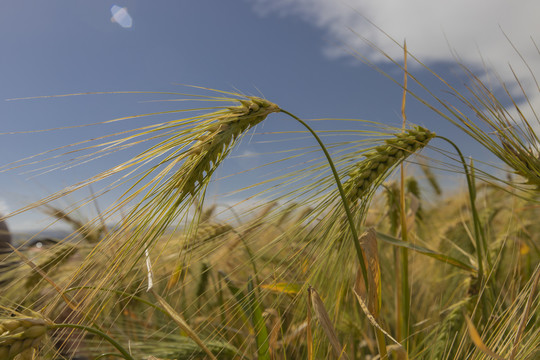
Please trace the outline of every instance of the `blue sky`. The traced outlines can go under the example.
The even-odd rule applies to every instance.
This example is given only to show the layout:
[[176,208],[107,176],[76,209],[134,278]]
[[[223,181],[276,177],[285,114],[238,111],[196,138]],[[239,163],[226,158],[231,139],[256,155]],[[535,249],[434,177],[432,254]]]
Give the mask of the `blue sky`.
[[[75,97],[6,101],[15,98],[97,91],[187,91],[176,83],[190,84],[263,96],[303,118],[359,118],[400,125],[401,91],[398,86],[347,54],[348,49],[358,51],[400,80],[402,74],[366,45],[358,33],[399,60],[402,51],[365,19],[370,20],[400,42],[407,38],[409,50],[443,75],[462,83],[457,77],[451,49],[470,67],[480,69],[485,66],[506,81],[512,80],[507,64],[513,61],[518,76],[529,86],[527,72],[503,34],[507,34],[533,68],[540,65],[540,57],[531,42],[531,37],[540,42],[537,22],[540,6],[538,1],[512,1],[492,0],[435,2],[426,0],[401,1],[269,0],[67,1],[37,1],[3,0],[0,4],[0,79],[1,166],[38,152],[101,135],[108,131],[123,131],[144,121],[122,123],[113,126],[20,134],[7,133],[78,125],[103,121],[123,116],[175,108],[178,104],[146,101],[171,97],[151,95],[94,95]],[[114,157],[97,163],[29,178],[22,168],[0,172],[0,211],[13,211],[92,174],[120,159]],[[407,110],[409,120],[456,139],[467,153],[481,158],[488,155],[466,139],[450,125],[410,99]],[[41,225],[38,214],[34,212],[9,219],[10,225],[18,231]],[[302,130],[295,124],[277,119],[257,131]],[[276,147],[255,142],[242,149],[245,154],[265,151]],[[416,66],[413,70],[437,91],[441,88]],[[124,20],[112,21],[112,11],[120,9]],[[342,125],[336,122],[317,125],[325,128]],[[535,97],[530,100],[537,106],[540,101]],[[257,159],[250,159],[250,166],[257,164]],[[132,23],[123,23],[128,14]]]

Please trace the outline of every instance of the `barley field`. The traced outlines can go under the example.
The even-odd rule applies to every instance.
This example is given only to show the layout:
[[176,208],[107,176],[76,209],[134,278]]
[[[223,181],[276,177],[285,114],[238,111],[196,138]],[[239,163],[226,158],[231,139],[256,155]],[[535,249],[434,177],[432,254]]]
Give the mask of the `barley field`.
[[[497,98],[474,72],[464,69],[472,85],[466,93],[447,85],[455,103],[409,89],[411,82],[420,82],[406,72],[406,63],[395,63],[404,73],[403,114],[410,99],[417,99],[500,159],[497,165],[481,164],[443,135],[403,118],[402,129],[364,120],[349,121],[349,130],[316,132],[301,115],[263,98],[225,91],[193,87],[190,94],[171,94],[194,106],[178,109],[179,120],[149,122],[147,126],[77,144],[13,164],[13,168],[38,166],[41,159],[74,164],[132,147],[144,150],[85,180],[11,214],[42,208],[52,219],[73,227],[72,235],[36,246],[27,241],[3,247],[0,260],[0,359],[331,359],[540,359],[540,300],[538,293],[540,274],[540,163],[537,132],[539,119],[515,116],[524,113],[512,98]],[[275,164],[260,164],[249,171],[265,171],[265,166],[277,165],[256,188],[258,203],[246,201],[249,206],[232,207],[206,196],[217,169],[226,165],[232,150],[252,128],[275,117],[299,123],[301,136],[313,137],[313,147],[297,149],[292,141],[277,145]],[[96,217],[86,218],[75,210],[118,186],[124,193]],[[60,208],[54,202],[88,186],[96,192],[70,208]],[[460,186],[448,187],[447,175],[456,179]]]

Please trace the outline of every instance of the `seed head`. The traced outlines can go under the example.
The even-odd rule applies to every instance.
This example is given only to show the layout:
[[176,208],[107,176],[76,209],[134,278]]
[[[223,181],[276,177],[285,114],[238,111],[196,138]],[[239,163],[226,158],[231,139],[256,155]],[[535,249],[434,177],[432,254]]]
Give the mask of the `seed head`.
[[49,324],[46,319],[38,318],[9,318],[7,319],[0,319],[0,359],[12,359],[17,355],[26,350],[37,348],[45,337]]
[[401,133],[395,134],[393,138],[386,139],[384,144],[376,147],[365,154],[365,159],[356,165],[353,170],[349,173],[349,178],[343,185],[350,202],[353,204],[359,199],[366,195],[373,185],[382,180],[387,172],[407,158],[411,154],[425,147],[436,134],[424,128],[418,126],[412,129],[409,129]]
[[505,153],[501,156],[506,163],[514,169],[517,174],[522,176],[526,180],[526,184],[536,187],[536,191],[540,190],[540,156],[531,148],[526,148],[517,144],[515,145],[507,141],[501,136],[501,143]]
[[239,100],[240,106],[230,107],[225,111],[217,112],[215,118],[215,122],[207,128],[205,133],[197,139],[195,143],[186,154],[186,159],[181,170],[177,174],[182,177],[179,187],[185,193],[194,193],[197,183],[201,185],[205,177],[211,173],[223,159],[230,149],[232,142],[242,135],[247,130],[261,122],[270,114],[274,112],[279,112],[280,108],[275,104],[263,99],[255,97],[249,97],[245,100]]

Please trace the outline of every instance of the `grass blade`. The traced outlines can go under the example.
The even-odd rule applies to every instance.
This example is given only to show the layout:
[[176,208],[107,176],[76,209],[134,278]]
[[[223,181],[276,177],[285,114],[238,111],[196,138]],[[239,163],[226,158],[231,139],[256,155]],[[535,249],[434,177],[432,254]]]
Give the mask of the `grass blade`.
[[167,313],[185,333],[202,348],[211,360],[217,360],[217,359],[204,343],[183,318],[180,314],[179,314],[161,297],[153,290],[153,294],[161,306]]
[[258,359],[261,360],[270,360],[269,344],[269,340],[268,333],[263,315],[263,312],[260,304],[257,298],[256,292],[254,287],[253,280],[250,278],[248,281],[249,306],[252,323],[255,331],[256,336]]
[[403,242],[403,241],[389,235],[377,231],[377,236],[383,241],[390,244],[400,247],[409,249],[421,254],[428,256],[440,261],[454,266],[459,268],[473,273],[477,273],[477,269],[468,265],[461,261],[454,258],[415,244]]
[[477,348],[485,354],[495,359],[500,360],[505,360],[504,358],[498,355],[491,350],[486,346],[482,340],[480,335],[476,329],[470,318],[465,314],[465,318],[469,335],[471,339]]

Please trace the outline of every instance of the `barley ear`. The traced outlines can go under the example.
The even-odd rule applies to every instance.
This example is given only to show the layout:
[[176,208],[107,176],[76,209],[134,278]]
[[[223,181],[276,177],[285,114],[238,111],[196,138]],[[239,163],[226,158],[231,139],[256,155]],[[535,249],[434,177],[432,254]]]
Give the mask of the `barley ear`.
[[356,165],[353,170],[349,172],[349,179],[345,182],[344,188],[351,204],[355,204],[360,199],[366,195],[372,189],[374,185],[382,181],[387,173],[410,155],[425,147],[436,134],[424,128],[418,126],[416,127],[394,135],[394,137],[385,140],[385,144],[376,147],[364,155],[365,159]]
[[197,188],[197,184],[202,185],[205,177],[209,176],[219,164],[230,150],[232,142],[238,138],[245,132],[265,119],[269,114],[280,111],[280,108],[275,104],[264,99],[253,97],[247,97],[246,100],[239,99],[240,105],[235,107],[229,107],[226,111],[218,113],[213,123],[208,127],[203,135],[199,137],[186,154],[186,159],[181,168],[175,176],[178,178],[179,187],[184,194],[190,193],[193,194]]
[[514,145],[507,141],[502,137],[500,137],[501,143],[504,150],[505,150],[503,160],[514,169],[515,173],[521,176],[526,180],[526,184],[534,186],[538,192],[540,189],[540,158],[536,155],[532,149],[527,149],[519,145]]
[[424,162],[420,162],[420,166],[426,178],[436,195],[439,196],[442,194],[442,189],[438,181],[438,180],[432,170],[428,165],[428,164]]
[[48,327],[51,323],[44,319],[35,317],[36,318],[0,318],[0,359],[12,359],[16,356],[27,350],[37,348],[45,337]]

